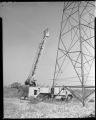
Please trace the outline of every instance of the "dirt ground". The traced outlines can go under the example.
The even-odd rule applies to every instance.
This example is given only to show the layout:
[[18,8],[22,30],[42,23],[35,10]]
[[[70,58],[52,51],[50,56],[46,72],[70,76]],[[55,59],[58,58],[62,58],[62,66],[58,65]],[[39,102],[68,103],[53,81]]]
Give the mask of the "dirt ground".
[[85,103],[87,104],[83,107],[81,103],[79,102],[72,101],[69,103],[60,102],[57,104],[50,103],[46,102],[39,102],[36,104],[32,104],[25,100],[21,100],[17,98],[4,98],[4,118],[81,118],[89,115],[94,112],[95,114],[95,102],[91,102]]

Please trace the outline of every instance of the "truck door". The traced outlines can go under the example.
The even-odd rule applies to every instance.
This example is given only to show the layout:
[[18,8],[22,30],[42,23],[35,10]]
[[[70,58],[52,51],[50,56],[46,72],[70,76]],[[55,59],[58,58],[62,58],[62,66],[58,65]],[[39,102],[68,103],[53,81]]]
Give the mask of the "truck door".
[[37,95],[37,90],[34,90],[34,95]]

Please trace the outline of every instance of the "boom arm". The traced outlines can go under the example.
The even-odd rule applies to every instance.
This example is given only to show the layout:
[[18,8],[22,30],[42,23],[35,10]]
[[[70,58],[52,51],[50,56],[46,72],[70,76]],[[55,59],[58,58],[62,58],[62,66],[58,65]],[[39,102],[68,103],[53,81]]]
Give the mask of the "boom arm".
[[47,36],[48,38],[49,36],[48,28],[45,30],[44,31],[43,40],[41,41],[38,48],[37,53],[35,57],[34,62],[32,66],[32,70],[31,73],[25,82],[26,86],[27,85],[33,86],[31,85],[36,86],[36,85],[37,84],[33,85],[35,82],[34,83],[34,78],[36,71],[36,70],[39,60],[42,50],[44,46],[44,44],[46,40]]

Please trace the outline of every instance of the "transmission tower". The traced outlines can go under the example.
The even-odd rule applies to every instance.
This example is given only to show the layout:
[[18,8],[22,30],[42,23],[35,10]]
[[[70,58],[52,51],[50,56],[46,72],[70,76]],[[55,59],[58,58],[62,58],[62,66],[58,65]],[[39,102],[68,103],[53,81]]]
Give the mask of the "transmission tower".
[[[55,68],[53,82],[53,88],[55,87],[58,82],[59,85],[60,81],[62,85],[63,85],[68,82],[72,83],[72,79],[71,78],[69,82],[67,79],[64,79],[65,73],[67,69],[67,62],[69,61],[69,63],[73,68],[73,70],[69,70],[69,75],[70,73],[70,71],[74,71],[76,78],[76,80],[79,84],[81,86],[82,92],[81,97],[80,94],[78,99],[83,103],[83,107],[85,105],[85,101],[87,97],[93,93],[95,91],[93,91],[86,96],[85,94],[85,90],[87,83],[88,80],[91,81],[90,77],[90,73],[92,66],[94,62],[95,57],[94,55],[95,51],[94,40],[94,36],[95,10],[95,2],[93,1],[84,1],[78,2],[74,1],[76,2],[64,2],[64,4],[62,16],[60,32],[58,44],[58,45]],[[88,88],[92,87],[90,85],[86,87]],[[66,67],[64,67],[65,65],[66,63],[66,66]],[[94,84],[93,88],[95,86]]]

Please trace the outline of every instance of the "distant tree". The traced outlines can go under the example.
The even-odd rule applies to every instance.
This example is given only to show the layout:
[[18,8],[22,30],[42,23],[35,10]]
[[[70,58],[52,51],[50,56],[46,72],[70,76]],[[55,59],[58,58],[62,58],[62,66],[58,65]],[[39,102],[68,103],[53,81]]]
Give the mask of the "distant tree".
[[19,97],[24,97],[24,100],[27,96],[28,98],[28,92],[29,88],[28,90],[29,87],[25,85],[21,85],[20,83],[16,82],[15,82],[11,84],[11,88],[15,88],[19,91],[18,92]]
[[29,87],[24,85],[20,86],[16,89],[18,89],[18,93],[20,94],[20,97],[24,97],[24,100],[27,96],[28,98],[28,95]]
[[11,88],[17,88],[21,86],[21,84],[17,82],[15,82],[11,84]]

